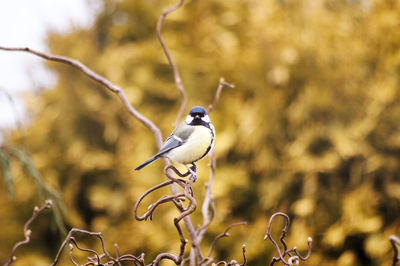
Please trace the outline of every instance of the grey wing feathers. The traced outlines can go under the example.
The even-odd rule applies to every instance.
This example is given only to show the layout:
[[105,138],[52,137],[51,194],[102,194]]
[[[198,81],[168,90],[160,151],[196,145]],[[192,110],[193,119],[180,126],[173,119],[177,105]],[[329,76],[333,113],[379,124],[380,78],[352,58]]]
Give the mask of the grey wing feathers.
[[191,134],[195,128],[187,126],[185,123],[182,123],[176,127],[172,133],[165,141],[160,149],[160,151],[154,156],[161,156],[171,150],[182,145],[184,143],[185,143],[188,138]]
[[166,153],[173,149],[182,145],[187,139],[190,136],[194,129],[193,127],[188,126],[184,123],[183,123],[179,125],[178,125],[173,132],[165,141],[157,154],[152,157],[137,167],[135,170],[139,170],[141,169],[155,160],[161,157]]
[[155,160],[158,159],[158,156],[154,155],[156,156],[154,156],[147,160],[136,168],[135,169],[135,170],[139,170],[141,169]]
[[149,159],[147,160],[136,168],[135,169],[135,170],[139,170],[141,169],[155,160],[161,157],[162,157],[162,155],[175,148],[183,144],[183,142],[173,137],[173,134],[171,134],[163,144],[159,152],[155,155]]
[[175,136],[171,134],[163,144],[159,152],[154,156],[158,156],[159,157],[166,153],[172,149],[173,149],[182,145],[183,143],[184,142],[174,137]]

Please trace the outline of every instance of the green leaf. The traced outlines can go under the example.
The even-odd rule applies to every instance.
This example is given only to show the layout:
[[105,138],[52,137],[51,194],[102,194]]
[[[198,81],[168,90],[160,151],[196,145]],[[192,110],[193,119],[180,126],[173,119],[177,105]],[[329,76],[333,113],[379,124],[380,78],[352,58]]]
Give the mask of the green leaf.
[[0,149],[0,157],[2,168],[2,173],[7,189],[8,193],[8,197],[11,201],[13,198],[13,193],[14,195],[13,188],[13,178],[12,178],[10,169],[11,163],[10,157],[4,151]]
[[16,156],[22,165],[25,173],[33,178],[35,184],[39,191],[41,197],[48,198],[52,199],[54,204],[52,209],[57,226],[61,233],[65,235],[66,233],[65,227],[63,221],[62,212],[65,212],[65,206],[62,200],[60,193],[46,184],[43,180],[41,175],[35,166],[33,161],[29,153],[23,148],[13,147],[12,150],[13,155]]

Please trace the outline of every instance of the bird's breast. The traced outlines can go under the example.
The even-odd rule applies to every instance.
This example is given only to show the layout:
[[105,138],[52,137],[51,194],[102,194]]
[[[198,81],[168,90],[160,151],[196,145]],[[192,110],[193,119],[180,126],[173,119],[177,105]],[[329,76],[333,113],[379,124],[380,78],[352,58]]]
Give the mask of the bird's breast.
[[185,164],[191,163],[196,161],[202,158],[208,152],[214,141],[214,136],[210,129],[203,126],[196,126],[196,128],[184,144],[168,152],[167,157],[173,161],[178,163]]

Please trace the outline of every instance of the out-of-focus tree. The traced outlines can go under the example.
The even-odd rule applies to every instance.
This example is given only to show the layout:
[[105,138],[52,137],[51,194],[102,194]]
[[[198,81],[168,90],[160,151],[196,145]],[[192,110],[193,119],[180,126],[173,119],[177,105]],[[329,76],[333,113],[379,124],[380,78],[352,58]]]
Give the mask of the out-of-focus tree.
[[[305,250],[307,243],[298,241],[313,235],[313,253],[307,265],[374,265],[389,264],[391,260],[389,235],[399,233],[400,189],[398,174],[400,167],[400,93],[399,89],[400,65],[400,1],[305,1],[212,0],[208,1],[190,1],[169,17],[164,27],[164,37],[179,68],[189,97],[189,105],[210,104],[220,75],[236,85],[235,89],[226,90],[212,116],[217,133],[217,171],[213,191],[216,198],[216,216],[205,239],[209,242],[228,225],[239,220],[247,220],[249,224],[216,246],[216,257],[224,259],[241,256],[241,242],[247,242],[249,265],[264,265],[272,255],[272,247],[262,242],[268,218],[273,212],[282,211],[291,215],[293,222],[287,242],[296,244],[299,250]],[[156,151],[153,135],[146,128],[130,117],[115,97],[75,70],[63,65],[48,64],[58,75],[57,86],[28,101],[33,120],[25,132],[25,144],[44,180],[61,193],[66,206],[65,221],[68,227],[78,227],[102,232],[107,240],[118,243],[122,251],[151,257],[160,252],[178,250],[179,244],[171,219],[176,213],[166,207],[158,210],[152,223],[139,223],[132,218],[132,208],[139,195],[162,178],[162,163],[156,163],[140,172],[133,172],[133,168]],[[134,106],[158,124],[166,135],[171,131],[180,100],[170,68],[163,55],[155,34],[156,21],[162,9],[174,1],[125,1],[104,1],[104,8],[91,30],[78,30],[66,36],[50,35],[49,44],[52,52],[78,59],[123,88]],[[8,201],[6,186],[0,186],[1,228],[2,247],[11,247],[38,197],[37,193],[18,167],[13,167],[15,201]],[[36,223],[30,248],[19,258],[21,265],[48,263],[58,248],[59,235],[49,220]],[[200,163],[199,181],[195,184],[195,195],[203,196],[207,164],[206,160]],[[0,260],[5,261],[9,254],[8,248],[1,248]],[[7,140],[18,144],[21,140],[17,134],[11,134]],[[192,219],[201,222],[198,210]]]

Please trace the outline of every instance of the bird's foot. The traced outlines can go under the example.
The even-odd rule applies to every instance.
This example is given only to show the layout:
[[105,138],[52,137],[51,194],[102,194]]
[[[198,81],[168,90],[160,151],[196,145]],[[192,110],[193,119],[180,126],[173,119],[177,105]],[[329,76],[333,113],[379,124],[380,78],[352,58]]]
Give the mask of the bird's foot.
[[190,174],[189,180],[191,180],[193,177],[193,182],[196,182],[197,178],[197,168],[198,170],[196,163],[195,165],[193,162],[192,167],[190,167],[186,166],[186,167]]

